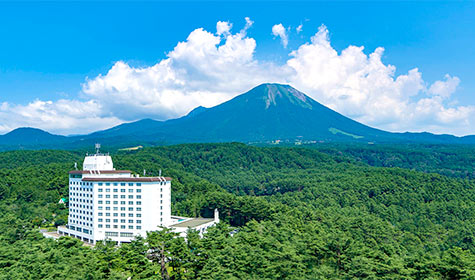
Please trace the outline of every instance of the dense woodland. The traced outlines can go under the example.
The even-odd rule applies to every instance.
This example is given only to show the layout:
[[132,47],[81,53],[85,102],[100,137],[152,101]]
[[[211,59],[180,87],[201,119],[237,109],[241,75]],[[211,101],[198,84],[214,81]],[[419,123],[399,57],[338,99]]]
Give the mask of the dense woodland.
[[107,243],[89,247],[72,238],[63,237],[56,241],[43,238],[37,229],[65,224],[68,209],[57,201],[68,195],[67,172],[73,168],[75,162],[81,163],[85,153],[62,151],[13,151],[0,153],[0,279],[263,279],[475,279],[475,209],[474,148],[459,146],[386,146],[316,145],[305,147],[256,147],[233,143],[229,144],[192,144],[150,148],[129,152],[117,151],[112,154],[116,169],[129,169],[141,174],[145,168],[150,176],[161,174],[172,177],[172,213],[178,215],[211,217],[213,208],[218,208],[223,222],[213,228],[200,240],[196,232],[190,232],[186,240],[166,230],[152,232],[145,238],[117,247]]

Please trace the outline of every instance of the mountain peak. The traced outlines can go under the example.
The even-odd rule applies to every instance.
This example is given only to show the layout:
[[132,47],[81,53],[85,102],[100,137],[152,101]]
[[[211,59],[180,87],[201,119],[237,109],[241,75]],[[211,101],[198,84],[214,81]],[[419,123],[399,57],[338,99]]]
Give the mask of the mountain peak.
[[288,103],[309,109],[312,109],[312,102],[313,100],[301,92],[289,85],[274,83],[264,83],[250,90],[247,94],[257,97],[264,100],[265,104],[265,108],[268,109],[272,106],[282,105],[282,103]]

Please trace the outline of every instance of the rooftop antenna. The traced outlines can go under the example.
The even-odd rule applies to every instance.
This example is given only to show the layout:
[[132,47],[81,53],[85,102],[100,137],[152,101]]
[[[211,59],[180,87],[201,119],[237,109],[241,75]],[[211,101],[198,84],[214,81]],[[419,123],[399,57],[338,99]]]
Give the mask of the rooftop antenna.
[[98,143],[95,144],[96,154],[99,154],[99,152],[101,145]]

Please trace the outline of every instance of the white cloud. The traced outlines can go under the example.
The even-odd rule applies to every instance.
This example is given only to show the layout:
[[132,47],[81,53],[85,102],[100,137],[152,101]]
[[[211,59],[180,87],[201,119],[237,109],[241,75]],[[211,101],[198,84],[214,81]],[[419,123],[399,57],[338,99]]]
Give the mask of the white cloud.
[[[289,59],[281,65],[255,59],[256,41],[246,35],[253,22],[246,17],[244,27],[236,33],[231,32],[232,24],[228,22],[217,22],[215,34],[200,28],[191,32],[184,42],[180,42],[157,64],[147,67],[132,67],[125,62],[118,60],[106,74],[86,79],[80,100],[34,101],[26,105],[0,103],[0,132],[5,132],[20,126],[32,126],[59,133],[84,133],[110,127],[124,121],[132,121],[148,117],[161,120],[182,116],[197,106],[211,107],[227,100],[263,82],[288,83],[325,105],[345,115],[372,126],[393,131],[421,131],[426,130],[437,133],[475,134],[475,106],[455,106],[456,90],[461,81],[458,77],[446,75],[443,80],[430,84],[423,80],[421,71],[415,68],[402,75],[396,75],[396,67],[382,62],[384,48],[378,48],[367,54],[363,47],[349,46],[339,53],[331,45],[328,29],[322,25],[310,41],[291,51]],[[286,30],[281,24],[273,26],[273,33],[278,35],[286,47],[288,40]]]
[[276,37],[280,37],[282,45],[286,48],[288,44],[288,36],[287,31],[281,23],[279,24],[277,24],[272,27],[272,34]]
[[461,80],[457,77],[452,77],[448,74],[446,74],[445,77],[446,81],[437,81],[433,84],[430,86],[429,91],[430,94],[441,97],[446,98],[450,97],[456,90]]
[[92,100],[86,101],[82,101],[61,99],[55,102],[36,100],[26,105],[16,105],[3,102],[0,107],[0,131],[7,132],[18,127],[29,126],[44,129],[53,133],[71,134],[82,133],[87,133],[96,130],[108,128],[112,126],[120,124],[122,121],[116,117],[111,115],[102,115],[101,105]]
[[303,24],[300,24],[296,29],[297,34],[299,34],[303,29]]
[[227,35],[229,34],[232,27],[232,24],[228,22],[218,21],[216,27],[217,30],[216,34],[221,35]]

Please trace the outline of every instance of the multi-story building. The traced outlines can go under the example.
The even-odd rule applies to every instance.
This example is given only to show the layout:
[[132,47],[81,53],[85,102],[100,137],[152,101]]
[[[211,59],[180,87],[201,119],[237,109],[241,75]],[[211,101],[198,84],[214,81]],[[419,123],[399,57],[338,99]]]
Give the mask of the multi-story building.
[[58,227],[58,235],[67,235],[78,238],[86,242],[94,244],[99,241],[108,239],[119,243],[128,242],[136,236],[146,236],[146,232],[158,230],[162,227],[170,227],[177,232],[184,233],[189,227],[202,232],[219,221],[217,210],[213,219],[175,217],[171,216],[171,178],[165,177],[142,177],[135,175],[129,170],[114,170],[112,159],[108,154],[100,154],[97,148],[96,154],[86,156],[83,165],[83,170],[74,170],[69,172],[69,214],[67,226]]

